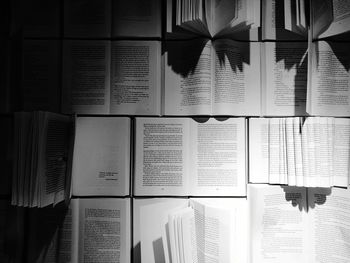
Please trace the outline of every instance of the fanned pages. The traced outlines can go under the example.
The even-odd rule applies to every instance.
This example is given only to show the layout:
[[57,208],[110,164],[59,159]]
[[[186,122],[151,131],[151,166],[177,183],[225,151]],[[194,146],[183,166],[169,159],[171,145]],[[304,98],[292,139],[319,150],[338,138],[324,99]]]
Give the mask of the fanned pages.
[[286,184],[294,186],[321,187],[328,187],[335,186],[348,187],[350,170],[349,164],[350,152],[350,120],[343,118],[319,117],[309,117],[304,119],[300,117],[292,118],[251,118],[249,121],[249,134],[250,138],[249,149],[250,166],[249,171],[249,182],[254,183]]

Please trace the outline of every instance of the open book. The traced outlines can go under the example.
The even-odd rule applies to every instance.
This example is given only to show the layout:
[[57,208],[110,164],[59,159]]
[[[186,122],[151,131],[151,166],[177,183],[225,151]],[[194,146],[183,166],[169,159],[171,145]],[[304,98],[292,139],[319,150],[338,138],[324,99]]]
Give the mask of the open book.
[[349,46],[350,42],[318,41],[309,43],[308,83],[307,92],[307,112],[312,115],[331,116],[350,116],[350,55]]
[[300,117],[292,118],[249,118],[249,182],[257,183],[285,184],[298,186],[319,187],[340,186],[347,187],[349,184],[350,168],[349,164],[350,152],[350,120],[343,118],[319,117],[309,117],[305,119]]
[[232,118],[220,121],[213,118],[196,121],[189,118],[136,118],[135,131],[135,150],[134,195],[171,195],[186,196],[190,195],[203,196],[244,196],[246,192],[246,138],[245,118]]
[[76,1],[64,0],[64,36],[70,38],[97,38],[140,37],[161,37],[161,0],[150,0],[146,1],[132,0],[125,1],[119,0],[80,0]]
[[160,41],[134,41],[80,40],[65,40],[63,44],[63,66],[62,101],[62,111],[66,113],[74,112],[88,114],[117,114],[160,115],[160,78]]
[[75,133],[72,174],[72,194],[77,196],[98,195],[113,195],[124,196],[129,194],[130,180],[130,168],[131,128],[130,119],[126,117],[77,117]]
[[167,41],[164,57],[164,115],[242,115],[251,116],[270,115],[274,116],[279,115],[305,115],[307,80],[307,42],[267,42],[263,43],[253,42],[240,42],[228,39],[219,39],[211,41],[207,39],[198,39],[182,41]]
[[297,1],[289,0],[280,1],[276,0],[263,0],[261,4],[262,6],[262,39],[283,40],[296,40],[317,39],[340,35],[350,31],[350,9],[349,2],[345,0],[295,0]]
[[70,193],[71,157],[74,135],[73,122],[71,117],[47,112],[21,112],[15,113],[14,120],[14,156],[13,169],[12,192],[12,204],[15,205],[29,207],[43,207],[52,204],[56,204],[68,198]]
[[[246,200],[243,198],[235,199],[231,198],[175,199],[154,198],[152,199],[136,199],[134,203],[134,246],[141,246],[139,253],[140,258],[134,257],[134,262],[163,262],[167,263],[188,262],[247,262],[247,241],[248,234],[247,229],[247,213]],[[157,217],[153,216],[157,213]]]
[[238,0],[234,1],[230,0],[213,1],[207,0],[188,1],[174,0],[167,0],[167,19],[166,23],[167,29],[167,37],[187,37],[195,35],[203,36],[211,38],[227,37],[238,38],[244,35],[246,40],[252,39],[250,36],[250,29],[255,29],[254,39],[257,39],[257,30],[260,26],[260,1],[256,1],[250,0],[246,1]]
[[68,209],[61,207],[39,209],[30,211],[28,223],[29,226],[27,258],[29,262],[78,262],[76,263],[91,262],[101,263],[108,262],[114,262],[119,263],[130,262],[130,199],[94,198],[87,199],[72,199]]
[[346,233],[350,230],[349,224],[350,206],[350,190],[338,188],[322,188],[284,187],[278,186],[249,184],[247,199],[243,198],[228,199],[214,198],[210,200],[204,199],[166,199],[162,198],[142,199],[136,199],[134,205],[134,248],[140,247],[140,260],[135,256],[135,262],[172,262],[214,262],[223,263],[232,262],[273,263],[280,262],[293,263],[298,262],[305,263],[328,262],[348,262],[350,258],[350,253],[348,249],[349,237]]
[[293,263],[298,262],[303,263],[336,262],[346,262],[350,261],[350,253],[348,246],[350,240],[347,234],[350,229],[348,222],[350,211],[349,205],[350,199],[350,193],[349,189],[334,188],[314,188],[286,187],[259,185],[248,185],[249,218],[250,232],[249,236],[250,262],[269,263],[283,262],[288,263]]

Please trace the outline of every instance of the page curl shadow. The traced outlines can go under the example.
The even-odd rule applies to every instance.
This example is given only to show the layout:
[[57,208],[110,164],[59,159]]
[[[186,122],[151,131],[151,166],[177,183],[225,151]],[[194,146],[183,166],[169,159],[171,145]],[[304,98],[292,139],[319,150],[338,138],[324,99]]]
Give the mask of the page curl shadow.
[[295,113],[297,107],[302,107],[304,112],[306,112],[307,86],[308,55],[307,52],[308,46],[307,42],[298,42],[298,46],[294,48],[287,42],[276,42],[276,63],[283,61],[284,65],[284,70],[289,71],[295,69],[296,73],[294,77],[294,97]]
[[[225,40],[225,42],[221,44],[219,39],[218,41],[217,40],[219,46],[220,45],[219,50],[220,51],[216,50],[216,54],[218,58],[221,68],[225,65],[227,59],[229,63],[232,70],[232,71],[236,73],[238,71],[242,72],[243,70],[243,65],[244,63],[249,65],[250,63],[250,46],[248,42],[245,42],[245,43],[241,45],[236,45],[233,41],[231,46],[230,44],[230,40]],[[216,45],[215,43],[214,48]]]
[[304,205],[302,202],[302,191],[306,191],[306,188],[304,187],[285,186],[284,186],[281,186],[281,187],[285,193],[285,200],[289,202],[290,202],[293,207],[297,207],[299,210],[300,211],[304,210],[305,211],[307,210],[306,203]]
[[321,205],[325,204],[327,200],[327,196],[331,196],[332,190],[332,188],[322,188],[318,187],[313,189],[314,197],[309,196],[309,200],[313,200],[314,198],[314,202],[309,202],[309,208],[313,209],[317,206],[315,205]]
[[153,247],[153,251],[155,260],[155,263],[161,263],[165,262],[164,248],[162,240],[162,238],[158,238],[152,242]]
[[202,38],[197,39],[177,41],[166,41],[163,47],[163,51],[168,57],[168,66],[171,66],[172,70],[183,77],[186,77],[194,72],[198,63],[200,57],[205,46],[209,40]]

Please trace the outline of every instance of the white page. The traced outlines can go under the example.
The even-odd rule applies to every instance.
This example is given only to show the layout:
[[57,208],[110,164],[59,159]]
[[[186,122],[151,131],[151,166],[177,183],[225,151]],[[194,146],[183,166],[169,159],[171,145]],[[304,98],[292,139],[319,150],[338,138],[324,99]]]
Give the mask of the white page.
[[69,0],[64,0],[64,37],[83,38],[107,38],[111,37],[111,0],[77,0],[73,1]]
[[189,195],[189,177],[193,175],[189,171],[189,166],[190,130],[189,119],[171,118],[136,118],[135,154],[134,193],[137,195]]
[[75,142],[73,158],[72,183],[72,189],[73,195],[81,196],[92,195],[117,195],[121,196],[129,194],[130,176],[130,119],[125,117],[78,117],[76,123]]
[[280,131],[280,118],[270,118],[269,121],[268,139],[269,147],[268,151],[269,155],[268,160],[269,158],[269,180],[268,182],[272,184],[280,184],[280,177],[281,159],[280,161],[281,148],[280,141],[281,143],[280,136],[281,136]]
[[167,42],[167,51],[164,55],[164,113],[167,115],[200,115],[211,114],[212,101],[211,97],[212,89],[212,49],[211,42],[205,42],[208,40],[198,39],[200,40],[178,41],[171,43]]
[[237,195],[242,196],[246,195],[246,177],[245,160],[246,156],[245,141],[245,118],[231,118],[224,121],[219,121],[212,118],[203,123],[199,123],[192,121],[190,126],[191,136],[191,151],[190,156],[192,156],[189,169],[190,169],[191,195],[198,195],[207,196],[209,195],[220,196],[224,195],[231,196]]
[[212,90],[213,112],[214,115],[260,115],[261,108],[260,103],[261,99],[260,94],[260,44],[255,42],[240,42],[224,39],[226,40],[215,40],[213,44],[215,55],[215,62],[213,75],[214,89]]
[[306,257],[309,252],[308,245],[310,241],[308,238],[309,234],[307,232],[308,227],[306,219],[306,214],[303,210],[306,206],[306,195],[305,188],[287,187],[251,184],[248,187],[248,198],[250,226],[250,258],[251,262],[271,263],[278,263],[283,262],[287,263],[306,262]]
[[161,67],[160,63],[161,49],[160,41],[113,41],[111,49],[111,81],[110,108],[110,112],[116,114],[156,115],[160,115],[161,93]]
[[[224,211],[225,214],[229,213],[230,220],[222,223],[229,224],[224,227],[225,235],[228,233],[230,237],[229,238],[228,246],[224,245],[228,250],[230,254],[230,261],[221,261],[224,262],[249,262],[248,259],[249,244],[248,229],[249,229],[248,210],[247,202],[246,198],[191,198],[191,202],[195,201],[209,208],[213,211]],[[214,213],[213,217],[218,217],[220,222],[219,213]]]
[[333,157],[333,184],[337,186],[341,186],[346,187],[349,185],[350,175],[350,162],[349,164],[350,156],[350,120],[343,118],[334,118],[334,124]]
[[334,188],[309,188],[309,207],[308,217],[310,218],[310,222],[308,226],[309,234],[311,238],[310,242],[309,259],[305,262],[313,262],[317,263],[326,262],[348,262],[350,259],[350,253],[348,246],[350,240],[347,234],[350,230],[349,222],[350,214],[350,209],[349,205],[350,201],[350,193],[349,189]]
[[295,147],[294,135],[294,131],[293,127],[294,121],[295,118],[286,118],[285,121],[285,125],[286,125],[285,129],[286,133],[286,143],[287,163],[287,170],[288,180],[287,184],[291,186],[296,185],[296,179],[295,154],[295,150],[294,145]]
[[350,54],[348,50],[349,43],[340,43],[321,41],[312,43],[311,53],[310,51],[312,62],[311,68],[312,72],[312,83],[308,88],[311,93],[310,111],[309,114],[327,116],[350,116],[350,84],[349,63]]
[[169,227],[168,222],[168,215],[171,211],[184,208],[188,206],[188,199],[171,198],[153,198],[149,199],[134,199],[134,236],[139,238],[141,249],[140,253],[141,257],[141,262],[163,262],[170,263],[170,250],[168,237],[167,235]]
[[110,41],[96,40],[85,41],[79,40],[65,40],[63,44],[63,66],[62,89],[62,111],[66,113],[101,114],[109,113],[110,83]]
[[266,112],[262,114],[277,116],[285,116],[306,115],[305,109],[307,84],[307,59],[306,55],[307,49],[307,42],[266,42],[262,45],[265,50],[265,61],[262,61],[262,64],[265,69],[266,79],[266,83],[263,83],[266,101]]
[[112,261],[117,263],[130,262],[130,246],[131,242],[130,235],[130,199],[120,199],[105,198],[101,199],[79,199],[79,247],[78,251],[79,255],[78,263],[87,262],[101,262]]
[[142,1],[133,0],[129,1],[115,0],[112,3],[112,24],[112,37],[161,37],[161,6],[162,2],[160,0]]
[[269,129],[269,119],[265,118],[250,118],[249,121],[249,183],[268,183],[269,179],[269,137],[268,133]]

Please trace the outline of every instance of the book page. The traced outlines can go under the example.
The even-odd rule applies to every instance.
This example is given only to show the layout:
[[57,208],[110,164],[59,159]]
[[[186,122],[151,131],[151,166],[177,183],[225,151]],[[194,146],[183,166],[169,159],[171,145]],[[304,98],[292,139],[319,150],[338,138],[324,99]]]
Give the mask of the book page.
[[[334,118],[334,122],[333,147],[332,155],[333,165],[332,163],[333,171],[333,185],[347,187],[350,181],[350,162],[349,164],[350,156],[350,120],[343,118]],[[329,134],[328,137],[332,137]]]
[[110,41],[88,40],[64,40],[63,45],[63,66],[62,89],[62,110],[64,113],[103,114],[109,113],[110,87]]
[[312,21],[311,22],[312,38],[314,39],[318,37],[323,32],[328,28],[331,23],[332,23],[333,19],[332,8],[333,10],[332,4],[333,2],[337,2],[337,0],[333,1],[334,0],[312,0],[310,5],[311,11],[311,17]]
[[77,253],[72,249],[77,249],[78,240],[74,238],[74,230],[78,231],[77,225],[73,221],[73,213],[72,208],[74,208],[73,202],[77,200],[73,200],[69,208],[62,205],[54,207],[48,207],[41,209],[35,209],[29,210],[28,221],[29,227],[27,248],[27,253],[26,258],[31,262],[45,262],[49,263],[64,262],[76,262],[77,258]]
[[248,187],[248,198],[250,226],[250,233],[249,237],[251,250],[250,255],[251,262],[273,263],[284,262],[288,263],[303,262],[311,262],[306,260],[309,252],[308,245],[310,243],[308,231],[307,216],[304,210],[306,207],[306,193],[305,188],[250,184]]
[[107,38],[111,37],[111,0],[77,0],[73,1],[69,0],[64,0],[64,37],[83,38]]
[[265,61],[262,61],[264,71],[260,74],[265,74],[266,81],[263,84],[264,101],[265,105],[263,114],[275,116],[286,116],[305,115],[306,111],[307,70],[307,42],[264,42],[263,47],[265,54]]
[[38,206],[44,207],[50,204],[57,204],[65,199],[65,191],[69,191],[69,189],[65,189],[67,176],[68,171],[67,164],[70,139],[72,124],[71,118],[68,116],[45,112],[39,117],[44,118],[41,132],[39,132],[39,143],[37,179],[39,183],[39,188],[40,198]]
[[112,1],[112,24],[112,37],[161,37],[161,4],[162,4],[160,0],[144,1],[135,0],[127,1],[118,0],[116,1]]
[[161,67],[160,62],[161,46],[159,41],[113,41],[111,49],[111,79],[110,112],[116,114],[156,115],[160,115],[161,93]]
[[261,5],[262,15],[262,39],[265,40],[306,40],[307,36],[306,32],[297,32],[287,31],[285,23],[284,1],[278,0],[263,0]]
[[191,195],[208,196],[208,195],[221,196],[242,196],[246,195],[246,168],[245,164],[246,158],[245,139],[245,122],[244,118],[232,118],[221,121],[210,118],[207,122],[199,123],[192,121],[190,126],[191,136],[190,170],[190,175]]
[[231,220],[232,220],[230,211],[218,208],[214,206],[208,206],[200,202],[192,200],[191,205],[194,211],[195,234],[197,251],[197,262],[230,262],[230,250],[232,248],[230,240],[231,236]]
[[169,229],[168,216],[171,212],[188,207],[188,199],[176,198],[150,198],[146,199],[134,199],[134,240],[138,240],[138,245],[134,243],[134,250],[139,248],[139,260],[135,262],[145,262],[154,263],[161,262],[170,263],[171,257],[169,234]]
[[212,6],[211,10],[212,14],[211,24],[211,36],[214,36],[230,24],[230,22],[238,17],[238,2],[240,1],[225,0],[221,0],[214,3],[215,2],[208,1],[205,3],[213,3]]
[[309,232],[309,236],[311,237],[310,244],[309,257],[306,262],[346,262],[350,260],[350,252],[348,248],[348,245],[350,241],[349,235],[345,234],[350,231],[349,221],[350,215],[350,209],[349,205],[350,201],[350,193],[349,189],[345,189],[333,187],[334,188],[309,188],[309,207],[308,217],[310,218],[310,222],[308,226]]
[[130,199],[120,199],[105,198],[101,199],[79,199],[79,256],[78,263],[89,262],[115,262],[117,263],[130,262],[130,246],[131,242],[130,231]]
[[[327,28],[324,32],[316,31],[319,35],[315,35],[315,37],[322,38],[323,38],[340,34],[347,32],[350,30],[349,26],[350,22],[350,5],[348,1],[340,0],[332,0],[330,6],[331,4],[331,8],[327,11],[323,9],[322,11],[328,15],[327,19],[329,19],[328,24],[326,22],[325,24]],[[325,14],[322,16],[314,21],[317,23],[319,19],[325,20],[324,16]],[[321,20],[321,24],[325,22]],[[321,1],[317,1],[315,2],[319,2]],[[323,5],[325,5],[324,2]]]
[[60,108],[60,73],[61,49],[60,42],[55,40],[24,40],[23,45],[22,70],[22,76],[21,80],[22,94],[18,99],[21,103],[24,110],[32,111],[33,110],[43,110],[59,112]]
[[249,183],[269,183],[269,124],[269,119],[265,118],[249,118]]
[[212,114],[212,59],[213,53],[211,43],[203,39],[181,41],[171,42],[167,42],[166,52],[164,56],[164,115],[199,115]]
[[189,195],[189,177],[192,176],[189,169],[190,147],[190,119],[180,118],[136,118],[135,155],[135,165],[134,190],[135,195]]
[[76,123],[75,146],[74,145],[72,180],[73,195],[81,196],[94,195],[116,195],[123,196],[129,194],[130,178],[130,138],[131,134],[130,127],[130,119],[125,117],[78,117]]
[[311,52],[312,66],[311,64],[312,76],[311,84],[308,88],[308,92],[310,92],[311,99],[309,107],[310,111],[309,114],[327,116],[350,116],[350,76],[349,72],[350,68],[350,53],[348,47],[348,43],[339,43],[333,42],[319,41],[312,44]]
[[[205,206],[205,213],[220,224],[222,225],[225,233],[219,233],[219,235],[225,235],[227,239],[226,244],[220,243],[220,250],[224,253],[226,253],[225,249],[228,249],[230,260],[226,261],[219,261],[222,262],[248,262],[249,240],[248,231],[249,227],[247,198],[191,198],[190,203],[196,202]],[[220,232],[220,227],[217,228]]]
[[218,115],[260,115],[260,100],[260,44],[253,42],[240,42],[224,39],[226,40],[214,40],[213,45],[215,52],[215,67],[213,76],[214,88],[212,92],[213,110],[213,114]]

